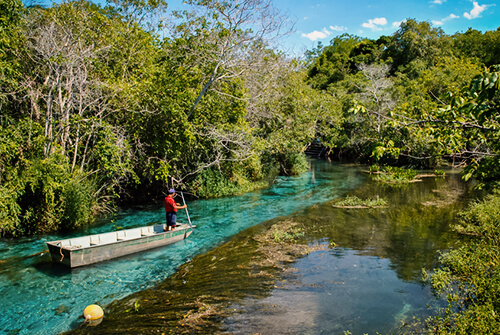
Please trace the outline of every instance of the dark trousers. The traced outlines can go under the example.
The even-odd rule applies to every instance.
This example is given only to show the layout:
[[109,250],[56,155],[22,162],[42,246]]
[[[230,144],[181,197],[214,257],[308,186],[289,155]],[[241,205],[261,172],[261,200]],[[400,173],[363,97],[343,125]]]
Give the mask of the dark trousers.
[[177,215],[176,217],[176,212],[166,212],[166,218],[167,226],[175,227],[176,225],[176,221]]

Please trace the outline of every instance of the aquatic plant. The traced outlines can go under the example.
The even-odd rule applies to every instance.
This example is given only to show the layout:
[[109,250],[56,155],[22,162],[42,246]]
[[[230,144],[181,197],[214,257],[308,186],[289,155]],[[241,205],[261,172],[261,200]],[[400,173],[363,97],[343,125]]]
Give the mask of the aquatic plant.
[[435,169],[434,174],[439,177],[444,177],[445,173],[443,170],[436,170]]
[[397,167],[388,166],[382,168],[379,174],[377,174],[374,178],[375,181],[391,184],[407,184],[415,181],[418,174],[416,170]]
[[272,230],[271,234],[272,238],[275,242],[282,243],[286,242],[289,243],[294,241],[299,237],[303,236],[304,234],[303,230],[301,228],[295,227],[290,228],[288,231],[276,227]]
[[382,207],[387,205],[387,201],[385,199],[377,197],[376,199],[364,199],[366,200],[361,199],[356,196],[349,196],[349,195],[344,198],[344,200],[340,201],[335,204],[336,207]]

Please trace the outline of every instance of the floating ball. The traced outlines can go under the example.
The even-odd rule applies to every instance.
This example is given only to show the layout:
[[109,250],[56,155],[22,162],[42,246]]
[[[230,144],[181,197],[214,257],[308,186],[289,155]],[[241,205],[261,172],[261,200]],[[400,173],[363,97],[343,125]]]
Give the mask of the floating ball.
[[83,315],[86,321],[92,321],[100,319],[104,316],[104,313],[101,307],[97,305],[93,304],[86,307],[83,312]]

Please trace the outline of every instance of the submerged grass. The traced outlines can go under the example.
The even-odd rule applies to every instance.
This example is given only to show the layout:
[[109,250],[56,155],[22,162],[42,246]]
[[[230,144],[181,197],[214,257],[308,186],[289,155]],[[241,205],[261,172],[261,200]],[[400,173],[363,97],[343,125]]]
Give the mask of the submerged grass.
[[369,208],[384,207],[387,205],[387,201],[385,199],[377,197],[376,199],[361,199],[356,196],[346,196],[344,199],[338,202],[333,205],[334,207],[349,208]]
[[[289,264],[315,250],[327,248],[331,245],[307,245],[304,238],[305,228],[298,222],[290,220],[274,220],[263,225],[259,225],[241,233],[222,246],[205,254],[198,256],[183,266],[172,276],[153,288],[133,294],[123,299],[115,301],[105,308],[106,316],[98,327],[80,327],[66,334],[114,334],[118,333],[143,334],[151,333],[166,334],[220,334],[219,324],[222,319],[239,311],[229,308],[234,302],[248,297],[257,298],[269,295],[275,284],[284,275],[294,271]],[[140,308],[136,307],[140,300]]]
[[[217,334],[226,333],[228,317],[240,313],[245,317],[247,300],[257,300],[269,297],[281,283],[296,283],[300,286],[302,273],[293,267],[296,260],[316,250],[334,248],[337,242],[341,247],[334,250],[341,257],[344,246],[365,252],[380,259],[390,259],[399,278],[408,281],[420,280],[421,268],[432,269],[436,261],[435,257],[436,251],[447,249],[453,237],[445,227],[453,221],[455,208],[462,207],[427,205],[421,203],[436,199],[435,189],[442,190],[448,189],[454,184],[440,179],[436,183],[428,181],[409,189],[414,193],[401,189],[389,189],[377,183],[369,182],[365,189],[356,191],[358,195],[381,194],[391,205],[388,209],[371,211],[354,211],[333,209],[330,203],[318,204],[308,208],[305,215],[296,215],[269,221],[248,229],[232,237],[228,242],[194,258],[183,266],[175,273],[153,288],[139,292],[105,306],[105,316],[102,323],[95,327],[82,326],[69,334]],[[422,327],[421,321],[407,319],[405,314],[401,315],[401,331],[390,333],[419,333]],[[466,191],[457,185],[456,195]],[[321,241],[319,245],[312,245],[307,241]],[[462,201],[465,196],[457,196],[455,201]],[[289,291],[285,294],[295,294],[297,291]],[[351,328],[356,321],[350,321]],[[427,313],[420,313],[425,318]]]

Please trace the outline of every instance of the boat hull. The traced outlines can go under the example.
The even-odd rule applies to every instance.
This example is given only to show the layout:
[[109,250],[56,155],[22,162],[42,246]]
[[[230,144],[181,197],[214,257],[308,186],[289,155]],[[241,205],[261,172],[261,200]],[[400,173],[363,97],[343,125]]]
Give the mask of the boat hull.
[[[189,236],[192,232],[191,227],[183,227],[173,231],[152,233],[148,235],[143,235],[139,237],[117,240],[116,242],[104,243],[100,244],[98,243],[83,247],[67,245],[65,247],[63,241],[72,241],[71,239],[59,241],[47,242],[47,243],[53,262],[60,263],[71,268],[79,267],[104,261],[135,253],[160,247],[181,241]],[[99,235],[88,236],[89,240],[93,237],[98,237]],[[112,234],[108,233],[100,236]]]

